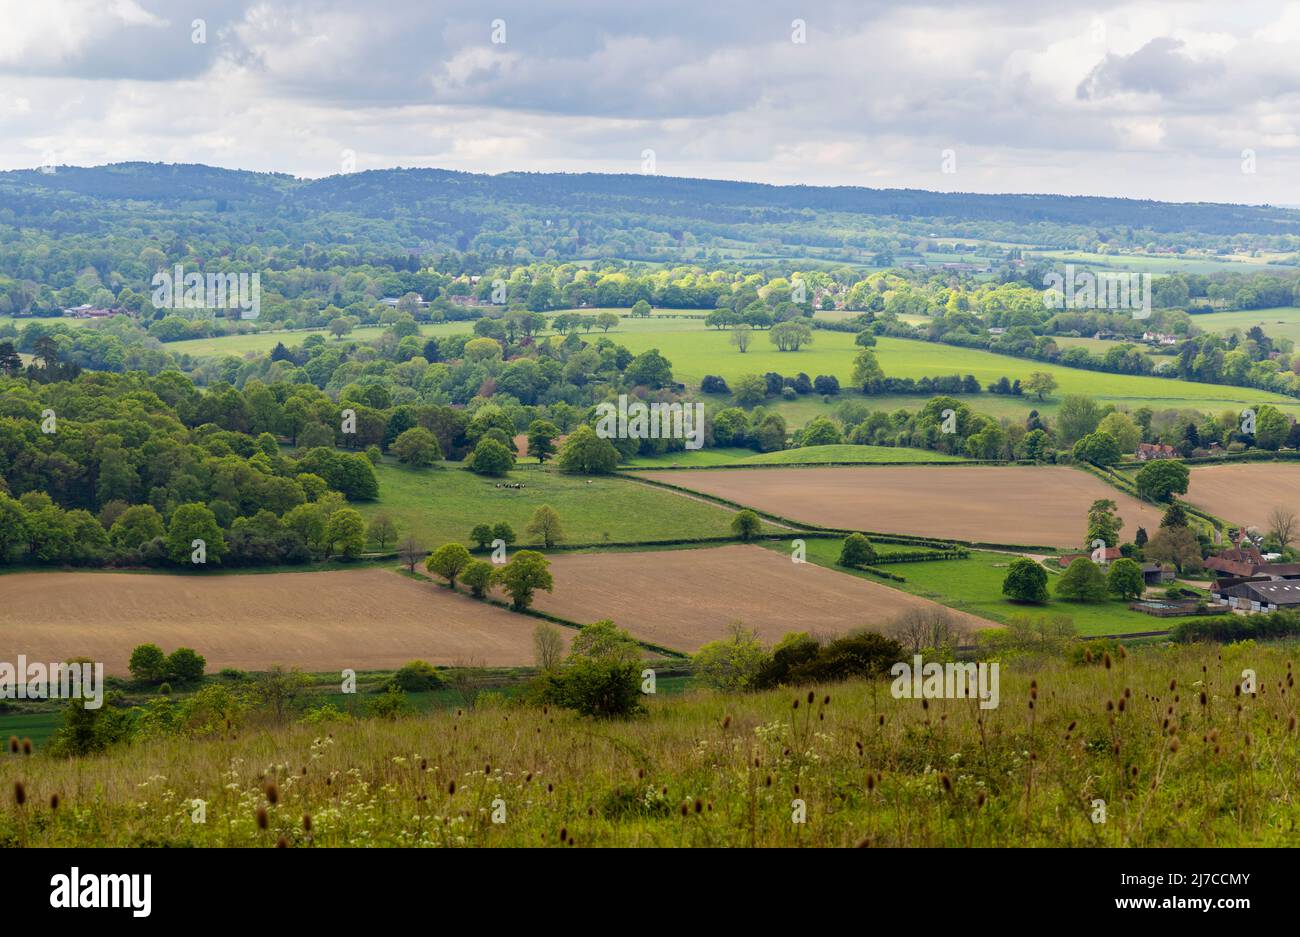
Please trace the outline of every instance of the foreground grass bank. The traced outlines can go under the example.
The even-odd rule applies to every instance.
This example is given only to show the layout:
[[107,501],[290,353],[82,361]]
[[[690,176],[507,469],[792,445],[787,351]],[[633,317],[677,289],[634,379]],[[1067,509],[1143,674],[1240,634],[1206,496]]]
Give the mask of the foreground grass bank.
[[[0,756],[0,845],[340,846],[344,845],[637,846],[1299,846],[1296,778],[1300,762],[1292,675],[1300,647],[1242,645],[1143,648],[1090,664],[1028,657],[1002,661],[999,708],[981,711],[973,700],[894,700],[888,679],[742,695],[695,692],[674,698],[650,698],[644,717],[599,723],[567,713],[485,700],[477,707],[398,719],[239,729],[226,738],[165,737],[91,758],[60,761],[38,754]],[[1237,695],[1244,668],[1258,674],[1259,695]],[[194,798],[206,801],[204,823],[194,823]],[[798,802],[806,809],[806,822],[793,822]],[[1105,822],[1094,822],[1099,801],[1105,801]]]

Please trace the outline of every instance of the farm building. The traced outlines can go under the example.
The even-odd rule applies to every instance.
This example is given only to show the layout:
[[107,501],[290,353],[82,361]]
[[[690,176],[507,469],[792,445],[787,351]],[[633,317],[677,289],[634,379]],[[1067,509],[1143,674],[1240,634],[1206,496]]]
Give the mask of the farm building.
[[1157,586],[1168,582],[1172,582],[1175,578],[1175,569],[1171,566],[1165,566],[1159,563],[1144,563],[1141,568],[1146,586]]
[[[1300,580],[1220,580],[1215,582],[1212,591],[1216,598],[1227,603],[1230,607],[1249,612],[1268,612],[1287,609],[1292,610],[1300,609]],[[1236,582],[1229,585],[1223,583]]]

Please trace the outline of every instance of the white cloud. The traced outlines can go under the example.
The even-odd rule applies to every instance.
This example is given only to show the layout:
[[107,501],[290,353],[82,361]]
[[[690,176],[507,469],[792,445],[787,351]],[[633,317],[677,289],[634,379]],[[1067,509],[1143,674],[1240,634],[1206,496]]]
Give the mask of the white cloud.
[[[1166,198],[1295,201],[1289,179],[1300,166],[1300,10],[1284,2],[1103,2],[1093,10],[1055,9],[1025,0],[986,0],[958,7],[838,0],[800,3],[808,44],[790,43],[790,10],[777,0],[711,5],[675,0],[616,8],[583,0],[499,0],[490,17],[476,0],[391,3],[364,9],[340,0],[208,0],[208,44],[190,43],[190,18],[159,0],[48,0],[38,5],[2,0],[5,29],[0,34],[0,169],[33,166],[52,148],[67,162],[160,159],[319,175],[338,172],[341,150],[355,150],[359,168],[423,165],[492,172],[510,170],[637,171],[642,148],[655,148],[661,173],[792,183],[909,186],[977,191],[1054,191]],[[1244,188],[1237,162],[1242,147],[1258,149],[1260,170]],[[959,173],[939,173],[939,151],[957,149]],[[508,43],[490,43],[490,20],[507,19]]]

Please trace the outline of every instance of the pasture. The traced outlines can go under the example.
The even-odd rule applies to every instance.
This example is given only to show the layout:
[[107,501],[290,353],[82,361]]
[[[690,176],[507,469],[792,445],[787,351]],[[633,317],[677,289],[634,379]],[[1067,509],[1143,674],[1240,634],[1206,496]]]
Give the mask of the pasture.
[[1275,508],[1282,508],[1300,516],[1300,462],[1273,462],[1251,463],[1241,462],[1221,465],[1200,465],[1191,467],[1189,489],[1185,500],[1233,524],[1259,527],[1266,532],[1270,527],[1269,514]]
[[1259,326],[1267,336],[1275,340],[1288,339],[1300,345],[1300,307],[1277,307],[1265,309],[1230,311],[1194,315],[1191,319],[1193,324],[1206,332],[1226,334],[1233,331],[1244,333],[1254,326]]
[[357,570],[249,575],[179,575],[94,572],[18,573],[3,576],[5,602],[0,605],[0,643],[12,653],[47,662],[83,657],[104,662],[106,674],[125,676],[132,648],[154,642],[169,652],[180,646],[191,647],[206,658],[209,674],[228,667],[265,671],[276,663],[313,672],[394,669],[413,659],[448,665],[471,659],[483,667],[532,665],[534,620],[383,568]]
[[[882,580],[864,572],[844,569],[836,565],[842,541],[810,538],[807,542],[807,557],[809,561],[938,603],[956,610],[1000,623],[1015,615],[1069,617],[1078,635],[1087,636],[1134,633],[1165,629],[1178,619],[1159,619],[1128,609],[1127,603],[1112,601],[1093,603],[1061,601],[1053,597],[1059,576],[1049,574],[1048,589],[1053,598],[1047,604],[1038,606],[1013,603],[1002,595],[1001,589],[1011,563],[1018,557],[1014,554],[975,550],[967,559],[941,560],[886,565],[881,568],[906,578],[904,583]],[[890,545],[877,545],[878,550],[893,551]],[[772,546],[779,553],[783,547]]]
[[799,522],[828,527],[944,538],[983,543],[1076,548],[1084,541],[1088,507],[1098,498],[1117,501],[1127,537],[1140,525],[1153,532],[1159,524],[1161,512],[1079,470],[1054,466],[934,466],[920,467],[892,466],[644,472],[637,475],[723,498]]
[[[564,475],[551,468],[519,467],[500,480],[476,475],[453,463],[431,468],[409,468],[387,460],[375,468],[380,487],[379,501],[353,504],[367,520],[386,512],[396,523],[400,537],[413,535],[429,550],[455,540],[470,545],[469,532],[478,524],[510,523],[520,540],[514,547],[528,546],[532,540],[524,531],[536,508],[547,503],[559,513],[566,543],[623,542],[730,535],[730,524],[735,511],[673,492],[656,489],[617,477],[584,477]],[[497,484],[522,484],[521,489],[499,488]]]
[[[725,638],[734,623],[754,630],[765,643],[776,643],[788,632],[805,631],[831,636],[866,627],[878,629],[910,608],[930,606],[931,602],[863,579],[846,576],[811,563],[792,563],[789,548],[768,550],[755,545],[738,544],[708,549],[560,555],[551,557],[555,592],[537,594],[535,608],[583,624],[608,617],[643,642],[692,653],[705,643]],[[989,627],[989,622],[963,613],[959,616],[972,628]]]
[[[1038,370],[1054,375],[1059,387],[1045,402],[1029,396],[1002,399],[1022,412],[1034,407],[1049,413],[1064,394],[1083,394],[1130,407],[1191,407],[1214,411],[1252,402],[1272,402],[1292,411],[1300,406],[1295,400],[1255,389],[1174,380],[1149,376],[1121,375],[1090,371],[925,341],[885,337],[878,339],[875,354],[886,376],[905,378],[959,374],[976,376],[982,387],[1004,376],[1023,379]],[[850,386],[854,356],[858,350],[852,333],[815,331],[813,344],[794,352],[779,352],[764,333],[754,333],[750,350],[743,354],[730,344],[730,330],[700,329],[659,334],[629,333],[619,341],[636,354],[656,347],[672,363],[676,379],[697,387],[704,375],[720,375],[730,383],[743,374],[774,372],[791,376],[803,371],[811,377],[823,374],[837,377],[844,388]],[[994,395],[983,394],[962,398],[975,408],[983,410]],[[929,397],[908,397],[918,409]],[[875,398],[864,398],[875,407]]]

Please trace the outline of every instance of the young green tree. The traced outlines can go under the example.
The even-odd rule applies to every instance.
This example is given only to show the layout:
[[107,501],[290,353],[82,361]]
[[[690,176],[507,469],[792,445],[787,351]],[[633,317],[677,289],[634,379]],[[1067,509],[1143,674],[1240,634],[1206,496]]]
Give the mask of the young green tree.
[[506,445],[490,437],[485,437],[478,442],[468,461],[469,468],[477,474],[500,477],[505,475],[515,467],[515,455]]
[[1072,453],[1075,459],[1090,462],[1100,466],[1111,466],[1119,463],[1121,459],[1121,452],[1118,444],[1115,439],[1106,433],[1099,431],[1088,434],[1078,440],[1074,445]]
[[167,661],[166,656],[160,647],[151,643],[146,643],[138,646],[132,651],[128,664],[128,668],[134,680],[140,683],[151,684],[160,682],[167,677]]
[[1032,372],[1029,378],[1025,379],[1021,386],[1026,392],[1034,394],[1040,402],[1059,386],[1056,379],[1052,374],[1045,372]]
[[1118,507],[1115,501],[1110,499],[1100,499],[1093,502],[1089,509],[1087,520],[1087,529],[1084,548],[1091,550],[1096,540],[1102,540],[1108,548],[1118,545],[1120,532],[1125,524],[1117,514]]
[[529,426],[527,437],[527,451],[529,456],[538,460],[539,464],[543,463],[556,452],[554,441],[560,434],[558,427],[552,422],[538,419],[532,422]]
[[359,512],[350,508],[340,508],[331,514],[327,523],[324,535],[330,555],[337,555],[349,560],[354,559],[364,552],[366,539],[365,523]]
[[1100,568],[1088,558],[1080,557],[1074,560],[1056,585],[1056,596],[1067,601],[1092,602],[1103,601],[1107,595],[1107,582]]
[[1160,528],[1181,527],[1185,528],[1189,526],[1189,519],[1186,510],[1180,502],[1175,501],[1167,508],[1162,516],[1160,524]]
[[495,538],[493,528],[487,524],[478,524],[472,530],[470,534],[470,538],[475,544],[478,549],[483,550],[487,548]]
[[557,463],[561,472],[568,474],[607,474],[613,472],[619,460],[619,453],[609,439],[601,438],[591,426],[583,424],[576,429],[566,440],[560,452]]
[[426,569],[448,580],[449,587],[455,592],[457,578],[473,560],[469,552],[462,544],[454,542],[445,544],[432,553],[426,561]]
[[876,561],[876,553],[868,538],[863,534],[855,532],[849,535],[843,543],[838,565],[853,568],[870,565]]
[[535,510],[525,532],[535,539],[540,540],[545,547],[549,548],[563,539],[563,534],[559,514],[549,505],[541,505]]
[[425,428],[417,426],[406,430],[396,437],[392,445],[392,451],[402,463],[417,467],[427,467],[442,459],[442,453],[436,436]]
[[1147,461],[1138,472],[1135,480],[1139,495],[1146,499],[1154,501],[1168,501],[1173,494],[1186,494],[1190,477],[1189,469],[1182,462],[1168,459]]
[[1122,600],[1129,601],[1140,597],[1145,590],[1145,582],[1141,567],[1136,561],[1126,558],[1121,558],[1112,563],[1106,577],[1106,585],[1109,593]]
[[490,540],[500,540],[506,544],[511,545],[515,543],[517,539],[517,535],[512,527],[509,523],[502,521],[493,525],[491,529],[491,536]]
[[626,630],[619,628],[611,619],[603,619],[581,627],[570,648],[570,658],[586,657],[596,659],[637,660],[641,655],[639,644]]
[[767,384],[762,375],[754,374],[749,374],[741,376],[731,383],[731,387],[735,403],[740,407],[751,408],[759,404],[765,399],[767,391]]
[[192,683],[202,680],[206,667],[206,659],[191,648],[182,647],[174,651],[166,658],[165,669],[168,679],[183,683]]
[[707,643],[700,647],[692,659],[695,674],[706,683],[724,691],[732,692],[750,689],[769,660],[770,656],[753,630],[746,629],[738,623],[731,626],[730,634],[726,639]]
[[466,565],[461,573],[461,579],[470,589],[473,596],[477,598],[483,598],[492,584],[496,569],[491,562],[475,559]]
[[868,348],[863,348],[855,355],[851,380],[855,387],[862,389],[873,382],[883,379],[884,373],[873,351]]
[[167,553],[172,562],[190,564],[195,550],[194,542],[202,540],[207,562],[218,562],[227,554],[227,547],[220,527],[213,513],[207,505],[200,503],[180,505],[173,513],[166,538]]
[[750,542],[761,533],[762,521],[753,510],[743,509],[735,515],[731,523],[731,532],[743,542]]
[[1011,562],[1002,587],[1002,594],[1014,602],[1041,604],[1048,602],[1047,581],[1047,574],[1045,569],[1035,561],[1022,557]]
[[520,550],[509,563],[497,568],[495,578],[497,582],[511,598],[513,608],[520,610],[531,606],[535,591],[539,589],[553,593],[554,583],[549,567],[549,562],[543,554],[530,550]]
[[143,504],[130,506],[118,516],[110,529],[110,538],[114,545],[126,549],[138,549],[141,545],[165,534],[163,518],[152,505]]

